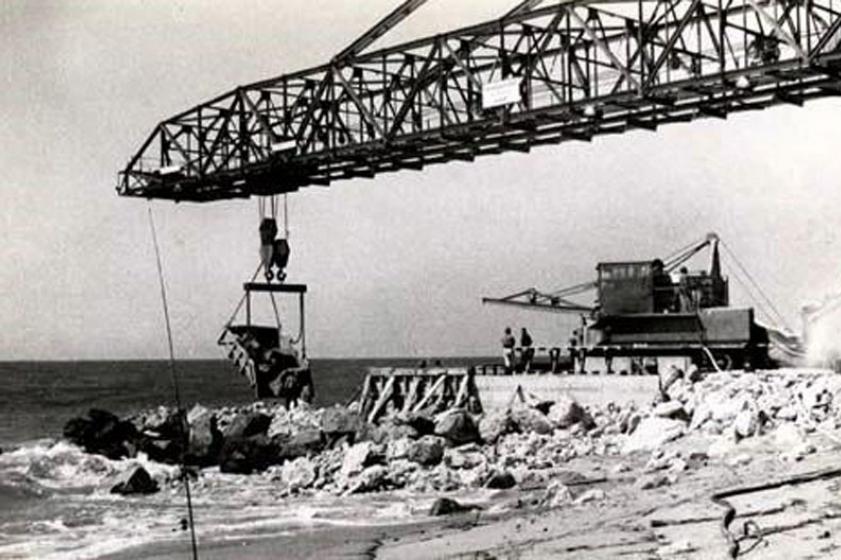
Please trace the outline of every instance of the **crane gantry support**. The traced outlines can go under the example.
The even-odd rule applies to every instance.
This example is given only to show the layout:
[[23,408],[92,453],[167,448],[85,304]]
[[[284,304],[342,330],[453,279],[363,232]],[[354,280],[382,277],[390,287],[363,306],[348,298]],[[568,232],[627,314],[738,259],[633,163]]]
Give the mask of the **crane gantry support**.
[[408,0],[327,64],[240,87],[159,123],[119,176],[118,191],[120,195],[197,202],[291,192],[303,187],[457,160],[471,161],[476,157],[510,151],[528,152],[532,147],[640,129],[655,130],[661,125],[760,109],[783,103],[800,105],[807,100],[841,94],[841,0],[653,0],[647,1],[525,0],[499,19],[373,51],[370,45],[424,2]]

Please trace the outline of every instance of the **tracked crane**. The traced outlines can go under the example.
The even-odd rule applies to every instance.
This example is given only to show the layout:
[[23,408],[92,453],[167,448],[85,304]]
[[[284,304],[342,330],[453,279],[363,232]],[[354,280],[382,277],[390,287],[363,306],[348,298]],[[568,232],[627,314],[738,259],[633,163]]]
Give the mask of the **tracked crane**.
[[[703,369],[766,367],[771,364],[768,353],[769,337],[767,329],[756,322],[753,309],[730,307],[729,280],[722,272],[719,250],[720,239],[717,234],[712,233],[662,259],[598,263],[596,280],[545,294],[533,288],[500,298],[483,297],[483,303],[562,313],[579,314],[583,322],[559,357],[566,356],[573,372],[642,373],[648,368],[654,371],[674,366],[684,372],[693,364]],[[685,265],[705,249],[709,252],[708,266],[691,272]],[[588,292],[596,293],[594,304],[580,304],[569,298]]]

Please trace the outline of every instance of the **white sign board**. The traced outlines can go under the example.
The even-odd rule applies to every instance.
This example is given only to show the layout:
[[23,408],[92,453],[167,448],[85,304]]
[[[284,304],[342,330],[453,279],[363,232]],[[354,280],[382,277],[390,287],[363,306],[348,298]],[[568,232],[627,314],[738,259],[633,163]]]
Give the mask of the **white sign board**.
[[515,103],[519,103],[522,99],[521,89],[522,77],[516,77],[488,83],[482,85],[482,109],[489,109]]

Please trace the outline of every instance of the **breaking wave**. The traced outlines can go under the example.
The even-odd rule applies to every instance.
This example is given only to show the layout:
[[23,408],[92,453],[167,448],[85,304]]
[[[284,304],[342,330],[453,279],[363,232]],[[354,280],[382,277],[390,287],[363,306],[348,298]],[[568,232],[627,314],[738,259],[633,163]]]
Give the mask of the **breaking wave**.
[[[152,462],[143,457],[116,461],[87,453],[71,443],[46,439],[26,443],[0,454],[0,558],[38,558],[48,560],[64,558],[95,558],[144,544],[180,541],[188,539],[181,522],[186,516],[185,498],[176,467]],[[404,494],[338,497],[324,495],[301,498],[282,497],[270,471],[261,475],[233,475],[220,473],[217,469],[204,469],[192,486],[197,535],[200,543],[284,535],[296,530],[321,526],[355,526],[400,523],[427,510],[431,501],[429,497]],[[111,494],[110,489],[121,475],[141,464],[160,484],[161,492],[143,497],[125,497]]]

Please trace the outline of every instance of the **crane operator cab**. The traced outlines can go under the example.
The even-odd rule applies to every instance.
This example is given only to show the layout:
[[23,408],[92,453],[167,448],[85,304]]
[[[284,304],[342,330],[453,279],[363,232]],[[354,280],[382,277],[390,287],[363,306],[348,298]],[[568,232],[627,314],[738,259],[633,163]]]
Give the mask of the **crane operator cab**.
[[[237,370],[246,377],[254,390],[256,399],[284,399],[287,407],[300,401],[311,402],[315,393],[306,352],[305,325],[305,303],[306,285],[287,283],[285,270],[290,254],[287,238],[277,238],[278,228],[274,218],[263,218],[260,224],[260,266],[252,281],[244,283],[244,296],[218,341]],[[298,299],[298,334],[293,337],[285,326],[280,316],[278,300],[283,297]],[[275,320],[275,325],[254,324],[253,306],[258,296],[270,302]],[[245,309],[245,321],[238,324],[234,323],[244,303]],[[264,273],[265,282],[254,282],[260,271]]]

